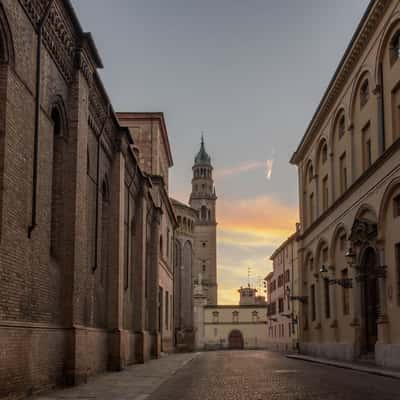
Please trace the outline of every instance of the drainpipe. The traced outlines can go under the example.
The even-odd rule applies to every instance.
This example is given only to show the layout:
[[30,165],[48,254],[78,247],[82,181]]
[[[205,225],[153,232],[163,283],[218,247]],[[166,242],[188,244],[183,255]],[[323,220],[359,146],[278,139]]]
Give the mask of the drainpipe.
[[94,264],[92,268],[93,273],[97,269],[98,265],[98,225],[99,203],[99,186],[100,164],[100,157],[101,141],[103,134],[105,130],[105,127],[110,115],[110,103],[107,107],[107,112],[99,134],[97,137],[97,154],[96,177],[96,197],[95,220],[95,247]]
[[51,7],[55,0],[49,0],[43,16],[39,21],[37,25],[37,48],[36,71],[36,90],[35,113],[34,142],[33,166],[32,197],[31,223],[28,228],[28,238],[31,238],[33,230],[37,227],[37,187],[38,165],[38,149],[40,125],[40,106],[41,84],[41,48],[43,32],[43,28],[49,14]]

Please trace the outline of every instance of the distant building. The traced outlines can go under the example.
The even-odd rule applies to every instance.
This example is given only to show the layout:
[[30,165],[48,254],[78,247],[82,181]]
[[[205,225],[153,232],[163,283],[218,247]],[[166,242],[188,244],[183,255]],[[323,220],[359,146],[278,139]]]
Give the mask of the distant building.
[[267,290],[267,348],[279,351],[290,351],[296,348],[298,339],[299,301],[296,296],[299,292],[299,285],[298,270],[297,233],[295,233],[284,242],[279,248],[275,250],[271,257],[273,264],[273,271],[265,278]]
[[[259,349],[266,348],[267,344],[267,332],[266,328],[267,318],[267,309],[266,304],[256,304],[256,296],[250,296],[252,305],[246,300],[248,304],[234,305],[207,305],[200,285],[196,285],[195,292],[196,336],[196,348],[205,350],[214,349]],[[252,289],[252,293],[255,294],[255,289]]]
[[266,301],[264,296],[258,295],[257,294],[258,290],[254,288],[250,287],[250,283],[247,287],[241,287],[238,291],[240,294],[240,300],[239,304],[242,305],[252,305],[256,304],[261,305],[266,305]]

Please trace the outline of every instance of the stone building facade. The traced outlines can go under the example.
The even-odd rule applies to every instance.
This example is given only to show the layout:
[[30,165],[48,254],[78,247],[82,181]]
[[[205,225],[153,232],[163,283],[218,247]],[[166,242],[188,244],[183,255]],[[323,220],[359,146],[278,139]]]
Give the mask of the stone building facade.
[[267,347],[272,350],[283,351],[291,351],[295,349],[298,341],[299,303],[301,300],[298,295],[300,289],[298,256],[297,245],[297,233],[295,233],[279,246],[270,257],[273,264],[273,270],[265,277],[267,292],[267,305],[268,309],[267,318]]
[[172,157],[165,120],[163,113],[125,113],[117,113],[120,124],[128,129],[135,143],[135,151],[142,169],[150,179],[152,186],[151,190],[154,201],[161,212],[160,218],[158,255],[159,265],[157,278],[159,287],[158,298],[158,330],[161,336],[161,351],[166,352],[172,351],[174,344],[174,299],[174,236],[177,223],[173,206],[169,197],[169,170],[173,165]]
[[193,349],[194,341],[194,304],[193,291],[194,277],[193,267],[195,255],[194,253],[195,231],[195,226],[198,214],[196,210],[176,200],[172,199],[172,203],[176,214],[178,225],[175,236],[174,294],[175,296],[174,305],[175,335],[177,348],[183,350]]
[[369,5],[291,161],[298,167],[301,228],[299,240],[299,256],[301,264],[301,294],[307,301],[301,304],[300,335],[301,351],[315,355],[350,360],[365,356],[374,359],[377,364],[390,367],[400,367],[400,175],[400,3],[396,0],[373,0]]
[[211,305],[207,304],[207,297],[201,285],[196,285],[194,298],[195,304],[196,336],[196,348],[200,350],[244,349],[265,349],[267,345],[267,332],[266,328],[267,320],[267,308],[266,304],[256,304],[256,297],[253,297],[252,304],[248,301],[243,305]]
[[[19,398],[59,384],[73,384],[83,382],[91,375],[104,370],[121,370],[128,364],[159,356],[162,346],[171,347],[172,335],[163,334],[160,322],[160,286],[167,295],[171,309],[172,241],[176,224],[168,199],[166,172],[172,163],[163,131],[164,149],[156,172],[148,173],[133,146],[141,141],[119,122],[96,70],[103,65],[90,34],[83,32],[69,0],[1,0],[0,5],[0,340],[3,350],[0,354],[0,398]],[[165,272],[163,276],[160,271],[161,263]],[[168,319],[169,328],[174,324]]]

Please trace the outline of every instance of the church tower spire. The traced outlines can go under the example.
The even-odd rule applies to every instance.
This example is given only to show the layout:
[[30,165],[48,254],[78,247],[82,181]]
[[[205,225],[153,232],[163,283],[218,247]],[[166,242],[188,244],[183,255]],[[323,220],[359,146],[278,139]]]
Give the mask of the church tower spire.
[[216,229],[217,225],[216,218],[216,202],[217,198],[214,185],[213,176],[213,167],[211,162],[211,158],[207,152],[205,146],[204,135],[202,134],[201,139],[200,148],[194,159],[192,185],[192,191],[189,202],[190,206],[196,210],[198,214],[195,230],[195,253],[197,258],[194,262],[194,278],[201,276],[203,287],[209,304],[217,304],[217,284],[216,261]]

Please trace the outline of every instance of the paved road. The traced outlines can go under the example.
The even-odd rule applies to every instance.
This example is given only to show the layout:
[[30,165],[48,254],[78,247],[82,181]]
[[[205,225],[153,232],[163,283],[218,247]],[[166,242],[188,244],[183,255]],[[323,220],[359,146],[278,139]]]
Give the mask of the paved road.
[[315,364],[297,360],[290,360],[278,354],[260,351],[228,351],[203,353],[188,364],[160,386],[148,399],[153,400],[290,400],[395,400],[400,399],[400,380]]

